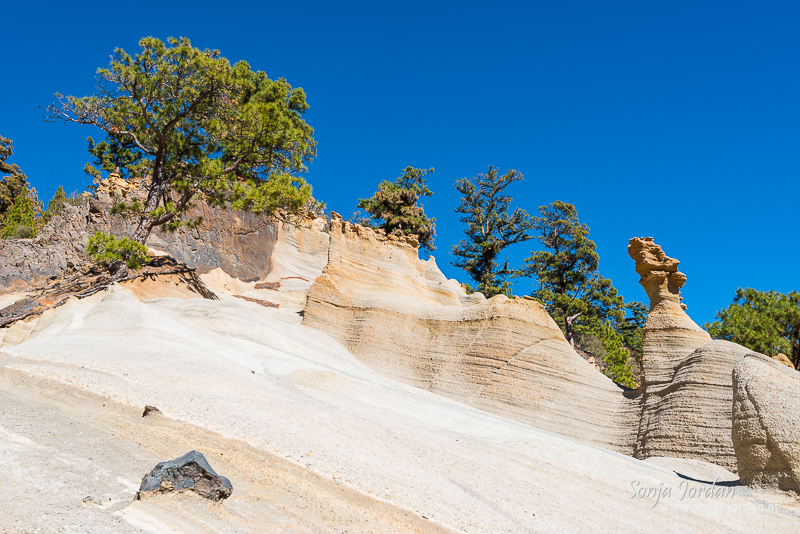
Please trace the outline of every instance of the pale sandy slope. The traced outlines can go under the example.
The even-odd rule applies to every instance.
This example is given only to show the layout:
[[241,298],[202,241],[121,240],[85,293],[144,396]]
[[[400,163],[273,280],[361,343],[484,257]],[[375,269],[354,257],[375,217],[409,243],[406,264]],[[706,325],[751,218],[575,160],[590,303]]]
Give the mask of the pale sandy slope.
[[[0,421],[0,464],[6,472],[4,484],[18,490],[0,495],[0,524],[8,529],[54,507],[64,511],[53,522],[73,525],[64,532],[135,532],[149,523],[151,531],[180,531],[372,532],[431,531],[437,524],[462,532],[800,532],[800,515],[794,504],[772,505],[778,499],[739,490],[734,498],[678,500],[682,480],[669,470],[491,415],[377,375],[327,335],[297,324],[290,316],[230,297],[221,301],[164,299],[141,304],[126,290],[114,289],[98,302],[71,302],[40,322],[35,338],[1,351],[4,401]],[[120,479],[133,484],[165,454],[185,448],[204,450],[204,439],[214,466],[231,479],[239,494],[218,508],[178,500],[124,507],[131,494],[102,482]],[[117,491],[106,509],[58,501],[76,494],[83,483],[87,494]],[[643,486],[672,487],[672,496],[653,507],[653,499],[628,499],[632,482]],[[71,401],[58,404],[48,392],[54,379],[70,391],[84,391],[85,413]],[[46,427],[71,418],[86,421],[86,438],[77,432],[54,440]],[[312,501],[291,505],[291,491],[277,495],[268,488],[287,487],[281,472],[290,472],[309,489],[296,497]],[[94,450],[105,451],[106,467],[80,475],[80,467]],[[166,424],[133,416],[145,403],[161,408]],[[116,415],[103,414],[97,403],[107,397]],[[225,435],[231,455],[250,459],[235,461],[225,459],[226,439],[208,431]],[[45,480],[60,479],[64,491],[46,487]],[[39,476],[39,500],[27,477]],[[50,468],[49,477],[19,462]],[[129,447],[129,462],[112,460]],[[282,468],[270,451],[289,460]],[[57,403],[64,415],[48,413]],[[403,516],[402,509],[415,513],[417,518]],[[267,516],[270,528],[256,523]],[[189,437],[178,437],[183,427]]]

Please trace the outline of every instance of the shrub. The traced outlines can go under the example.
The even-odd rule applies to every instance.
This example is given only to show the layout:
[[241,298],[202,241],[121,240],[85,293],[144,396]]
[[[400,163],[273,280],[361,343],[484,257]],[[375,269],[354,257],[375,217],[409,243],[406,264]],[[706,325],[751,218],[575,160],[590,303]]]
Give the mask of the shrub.
[[67,198],[62,186],[59,186],[55,193],[53,198],[49,201],[48,206],[41,219],[40,223],[42,227],[51,221],[55,217],[59,215]]
[[22,225],[18,225],[10,237],[12,239],[27,239],[35,237],[35,232],[31,226]]
[[103,266],[107,266],[114,261],[119,260],[123,261],[129,268],[136,269],[140,268],[143,263],[149,260],[146,246],[126,237],[117,238],[98,231],[95,235],[89,238],[86,250],[87,255],[95,262]]

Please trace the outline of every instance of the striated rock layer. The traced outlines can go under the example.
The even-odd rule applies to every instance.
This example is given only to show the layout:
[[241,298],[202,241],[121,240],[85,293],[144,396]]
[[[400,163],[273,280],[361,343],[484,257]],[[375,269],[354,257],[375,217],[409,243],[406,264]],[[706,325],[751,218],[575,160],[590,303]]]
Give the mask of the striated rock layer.
[[783,490],[790,490],[800,494],[800,374],[768,357],[755,353],[750,353],[733,369],[733,383],[734,393],[732,438],[738,463],[738,470],[742,482],[752,486]]
[[384,375],[511,419],[630,455],[636,430],[633,420],[635,401],[624,396],[621,389],[574,352],[544,308],[537,301],[496,296],[487,300],[480,294],[467,295],[456,281],[446,279],[433,260],[419,261],[415,243],[345,222],[336,216],[331,220],[329,261],[309,292],[303,324],[326,333],[350,349],[360,360]]

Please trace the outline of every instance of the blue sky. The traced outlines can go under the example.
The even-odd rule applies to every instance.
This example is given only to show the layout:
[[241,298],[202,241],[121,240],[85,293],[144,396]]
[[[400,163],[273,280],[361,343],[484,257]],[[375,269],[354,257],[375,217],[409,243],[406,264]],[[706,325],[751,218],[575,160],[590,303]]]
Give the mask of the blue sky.
[[[17,162],[46,200],[60,183],[68,190],[85,189],[86,137],[95,133],[84,127],[45,123],[37,106],[49,104],[55,91],[80,96],[92,93],[96,68],[106,65],[115,46],[134,53],[140,36],[188,36],[196,46],[216,48],[232,61],[245,59],[252,67],[306,89],[311,108],[305,118],[315,128],[319,151],[307,177],[329,208],[349,216],[360,197],[371,195],[381,179],[393,179],[407,165],[437,169],[428,182],[436,195],[424,201],[426,212],[437,218],[436,261],[448,276],[468,281],[450,262],[449,247],[462,238],[454,181],[486,171],[489,165],[520,170],[526,179],[511,190],[516,205],[531,212],[557,199],[575,204],[598,246],[601,273],[612,279],[626,300],[647,301],[625,247],[630,236],[653,236],[689,277],[683,293],[691,316],[701,324],[729,302],[738,286],[787,292],[798,288],[800,137],[800,4],[794,2],[694,1],[662,2],[356,2],[149,2],[13,3],[4,7],[2,78],[0,85],[0,135],[14,139]],[[511,250],[512,265],[537,246],[533,241]],[[515,292],[528,293],[529,282],[519,282]]]

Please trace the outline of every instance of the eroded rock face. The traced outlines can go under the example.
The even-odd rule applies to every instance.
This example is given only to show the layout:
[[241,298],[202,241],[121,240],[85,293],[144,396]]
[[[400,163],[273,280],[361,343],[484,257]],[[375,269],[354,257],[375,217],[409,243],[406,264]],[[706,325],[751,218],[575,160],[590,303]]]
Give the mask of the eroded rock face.
[[681,303],[680,288],[686,283],[686,276],[677,270],[680,261],[666,256],[660,247],[654,243],[652,238],[632,238],[629,242],[628,253],[636,263],[636,271],[640,276],[640,283],[646,291],[650,299],[650,309],[643,333],[643,368],[645,385],[664,384],[672,381],[676,366],[695,350],[711,341],[711,336],[690,319]]
[[735,366],[732,376],[734,392],[732,438],[738,464],[739,475],[743,483],[754,486],[800,493],[800,373],[789,368],[765,356],[755,353],[750,353]]
[[53,218],[34,239],[6,240],[0,239],[0,291],[11,291],[31,285],[42,285],[47,278],[59,275],[69,268],[86,263],[85,248],[88,237],[88,209],[69,205],[64,205],[61,215]]
[[457,400],[463,403],[537,427],[631,455],[635,431],[634,416],[635,401],[626,398],[619,387],[574,352],[544,308],[534,300],[497,296],[488,300],[478,293],[468,295],[456,281],[446,279],[433,260],[420,261],[415,243],[343,221],[336,216],[331,220],[329,261],[309,292],[303,324],[321,330],[348,347],[360,360],[386,376]]
[[196,451],[192,451],[179,458],[157,464],[151,472],[143,478],[139,491],[136,496],[137,500],[147,499],[160,494],[176,491],[192,491],[204,498],[217,502],[228,498],[232,492],[232,485],[227,478],[216,474],[209,464],[204,455]]

